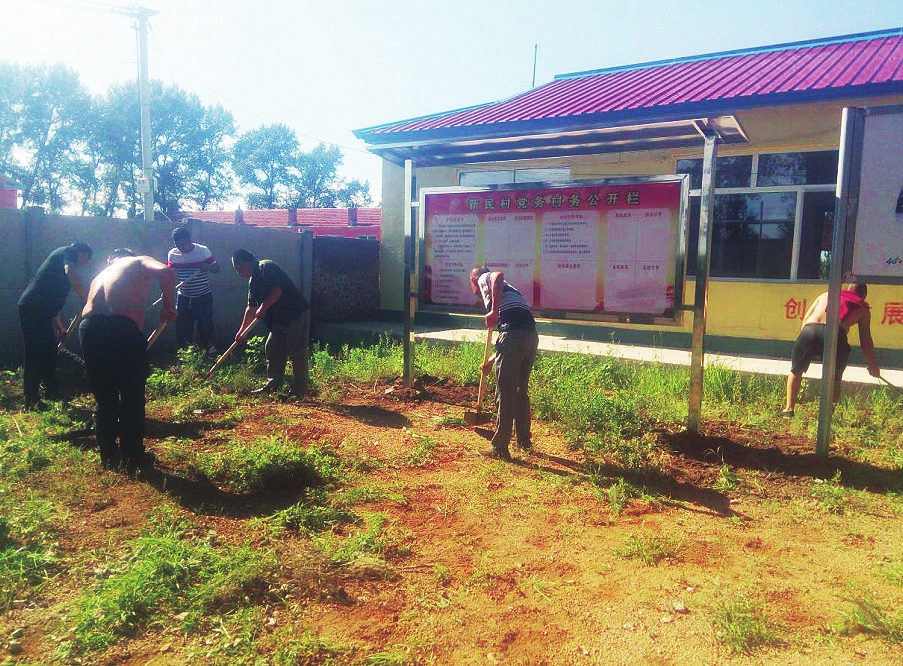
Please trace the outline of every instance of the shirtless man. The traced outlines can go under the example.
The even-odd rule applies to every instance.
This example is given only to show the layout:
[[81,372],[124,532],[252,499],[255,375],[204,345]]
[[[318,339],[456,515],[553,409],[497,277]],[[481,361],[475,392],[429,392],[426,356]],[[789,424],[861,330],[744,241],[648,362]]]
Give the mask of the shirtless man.
[[136,256],[129,249],[117,249],[110,255],[107,266],[91,283],[79,330],[90,386],[96,401],[96,436],[103,466],[113,470],[124,464],[131,475],[147,463],[144,448],[145,384],[149,371],[145,336],[142,332],[146,305],[156,283],[163,292],[161,320],[168,323],[176,320],[175,297],[175,272],[164,264],[148,256]]
[[[854,325],[858,325],[860,343],[869,374],[874,377],[880,377],[880,370],[876,362],[874,344],[870,332],[870,305],[864,300],[867,294],[867,284],[857,281],[848,285],[841,291],[839,320],[840,326],[837,347],[834,394],[834,403],[839,402],[841,391],[841,382],[851,349],[847,339],[848,332]],[[791,370],[786,379],[786,401],[781,416],[792,417],[803,374],[807,371],[812,360],[821,359],[824,348],[827,314],[828,292],[819,296],[806,312],[801,331],[793,348]]]

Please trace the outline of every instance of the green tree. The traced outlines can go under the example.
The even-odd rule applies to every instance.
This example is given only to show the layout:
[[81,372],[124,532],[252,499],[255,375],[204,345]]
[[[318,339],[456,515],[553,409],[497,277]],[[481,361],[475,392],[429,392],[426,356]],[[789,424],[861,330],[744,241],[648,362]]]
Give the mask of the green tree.
[[232,153],[231,146],[234,142],[236,131],[233,115],[221,105],[205,108],[201,121],[199,145],[190,163],[191,171],[187,179],[185,196],[200,210],[206,210],[212,206],[223,202],[233,195],[235,178],[232,169]]
[[61,65],[47,66],[27,66],[5,65],[0,69],[0,99],[3,109],[0,136],[0,168],[22,186],[23,206],[43,205],[53,212],[60,212],[74,199],[72,174],[80,163],[85,136],[85,120],[91,105],[90,95],[80,82],[76,73]]
[[301,153],[298,165],[300,176],[297,183],[297,189],[290,193],[285,203],[289,207],[307,208],[336,207],[360,207],[369,205],[372,201],[369,194],[369,184],[356,180],[346,182],[338,176],[338,169],[342,163],[342,155],[339,146],[320,144],[308,153]]
[[274,124],[249,131],[239,136],[234,147],[233,168],[241,184],[252,189],[246,200],[249,208],[264,209],[272,209],[285,200],[288,193],[297,187],[299,176],[299,150],[297,138],[293,130],[282,124]]

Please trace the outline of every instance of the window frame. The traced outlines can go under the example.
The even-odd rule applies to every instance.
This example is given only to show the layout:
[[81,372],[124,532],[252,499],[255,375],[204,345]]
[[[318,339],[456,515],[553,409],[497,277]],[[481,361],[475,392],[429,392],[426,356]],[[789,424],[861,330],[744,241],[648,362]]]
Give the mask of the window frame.
[[[711,280],[781,283],[800,281],[798,277],[802,235],[803,211],[806,192],[836,192],[836,183],[829,184],[781,185],[758,186],[758,166],[760,154],[771,154],[791,152],[827,152],[823,150],[817,151],[774,151],[774,153],[753,153],[751,181],[750,187],[715,188],[715,196],[735,194],[742,195],[774,193],[797,193],[794,215],[794,225],[791,258],[790,274],[788,278],[725,277],[710,277]],[[689,191],[689,197],[701,197],[702,193],[701,188],[696,188]],[[676,174],[678,160],[700,158],[679,157],[674,160],[674,169]],[[739,157],[742,155],[726,155],[722,157]],[[687,273],[687,277],[695,277],[695,273]],[[813,281],[807,277],[806,281]],[[688,210],[692,209],[688,204]]]

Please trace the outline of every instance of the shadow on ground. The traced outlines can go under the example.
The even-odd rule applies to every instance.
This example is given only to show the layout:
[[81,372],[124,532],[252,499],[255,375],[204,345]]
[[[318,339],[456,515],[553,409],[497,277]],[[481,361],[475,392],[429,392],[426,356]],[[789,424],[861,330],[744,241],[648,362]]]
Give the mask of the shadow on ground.
[[811,443],[791,443],[782,448],[778,446],[763,447],[750,443],[741,443],[725,436],[684,431],[676,434],[666,433],[661,436],[672,451],[701,462],[710,464],[723,462],[736,468],[774,472],[789,476],[817,479],[831,479],[839,470],[840,474],[840,484],[846,487],[877,493],[896,492],[903,490],[903,470],[885,468],[832,455],[825,459],[817,457],[812,449]]

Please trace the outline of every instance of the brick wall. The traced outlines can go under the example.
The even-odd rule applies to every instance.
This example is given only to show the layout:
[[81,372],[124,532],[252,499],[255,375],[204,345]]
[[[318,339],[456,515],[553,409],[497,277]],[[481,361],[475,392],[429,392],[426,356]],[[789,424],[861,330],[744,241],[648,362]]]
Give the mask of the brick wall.
[[379,306],[379,241],[330,237],[313,237],[313,268],[311,298],[312,312],[312,323],[363,321],[376,318]]

